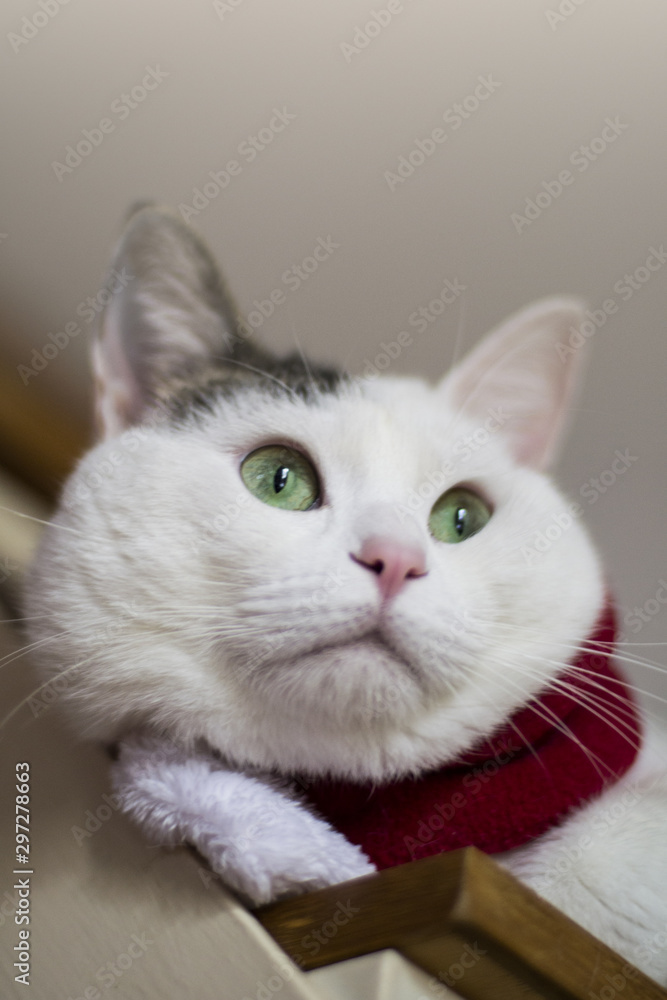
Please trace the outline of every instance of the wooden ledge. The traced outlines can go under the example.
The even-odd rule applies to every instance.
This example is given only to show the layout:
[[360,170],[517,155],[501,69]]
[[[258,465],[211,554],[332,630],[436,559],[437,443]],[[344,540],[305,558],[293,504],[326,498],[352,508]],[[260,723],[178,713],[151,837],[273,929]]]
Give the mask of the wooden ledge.
[[387,948],[398,950],[404,957],[471,1000],[580,1000],[617,995],[624,1000],[667,1000],[667,991],[515,879],[490,858],[473,847],[425,859],[254,910],[257,919],[295,962],[306,971]]

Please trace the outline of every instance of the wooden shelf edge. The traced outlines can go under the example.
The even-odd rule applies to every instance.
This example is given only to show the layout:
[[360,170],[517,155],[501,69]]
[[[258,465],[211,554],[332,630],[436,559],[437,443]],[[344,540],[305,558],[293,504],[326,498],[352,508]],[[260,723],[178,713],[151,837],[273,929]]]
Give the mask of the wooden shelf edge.
[[519,994],[529,1000],[590,1000],[590,996],[608,996],[610,984],[622,985],[623,1000],[667,1000],[667,991],[540,897],[475,848],[468,848],[389,869],[255,910],[253,914],[290,957],[306,971],[387,948],[393,948],[431,975],[438,976],[467,1000],[515,1000]]

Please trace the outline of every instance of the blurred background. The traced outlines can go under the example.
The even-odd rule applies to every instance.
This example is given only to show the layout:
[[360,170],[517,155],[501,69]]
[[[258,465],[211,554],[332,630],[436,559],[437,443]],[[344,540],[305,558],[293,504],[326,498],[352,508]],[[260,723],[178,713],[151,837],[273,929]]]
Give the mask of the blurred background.
[[[91,382],[87,356],[108,257],[130,203],[148,197],[172,205],[202,232],[221,262],[246,322],[278,350],[295,347],[363,374],[407,330],[413,338],[391,361],[390,371],[438,377],[452,362],[457,334],[464,349],[507,314],[542,295],[565,292],[584,296],[592,311],[586,333],[593,346],[588,378],[556,477],[584,507],[586,520],[603,551],[628,642],[662,642],[667,639],[665,406],[667,282],[665,164],[667,6],[657,0],[630,5],[619,0],[477,0],[339,0],[332,4],[297,0],[200,0],[166,4],[153,0],[5,0],[0,14],[3,157],[0,217],[0,503],[26,515],[45,516],[75,458],[91,439]],[[0,510],[0,586],[11,606],[38,528],[37,523]],[[657,672],[641,671],[641,683],[667,695]],[[635,646],[631,650],[664,663],[661,646]]]

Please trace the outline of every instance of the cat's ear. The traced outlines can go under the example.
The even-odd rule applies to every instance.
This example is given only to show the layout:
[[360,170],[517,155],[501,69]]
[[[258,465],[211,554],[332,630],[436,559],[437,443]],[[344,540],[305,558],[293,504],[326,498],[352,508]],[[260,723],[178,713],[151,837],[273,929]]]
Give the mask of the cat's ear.
[[141,420],[159,397],[160,388],[175,376],[186,376],[211,358],[230,356],[237,334],[236,310],[224,286],[212,256],[194,232],[174,213],[162,207],[144,205],[132,214],[113,256],[106,289],[107,303],[100,320],[93,350],[93,361],[96,383],[96,415],[100,436],[108,437]]
[[584,319],[583,303],[571,298],[553,298],[540,301],[514,315],[488,334],[444,380],[443,387],[455,410],[481,424],[493,413],[507,444],[518,463],[538,469],[545,469],[553,462],[564,428],[585,350],[579,329]]

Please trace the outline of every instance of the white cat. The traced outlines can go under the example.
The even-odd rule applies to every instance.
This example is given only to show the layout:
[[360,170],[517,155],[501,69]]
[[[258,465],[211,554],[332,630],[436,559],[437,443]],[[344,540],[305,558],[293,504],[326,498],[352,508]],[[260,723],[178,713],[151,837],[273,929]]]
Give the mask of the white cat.
[[[633,764],[638,734],[623,686],[606,675],[610,634],[597,632],[607,597],[599,560],[581,521],[545,474],[560,438],[583,352],[567,347],[572,327],[582,320],[579,303],[561,298],[537,303],[492,333],[438,385],[392,376],[371,383],[309,366],[298,357],[276,360],[243,329],[206,248],[167,210],[145,207],[131,218],[112,265],[128,277],[106,307],[94,357],[101,442],[86,455],[67,484],[30,576],[25,606],[45,676],[65,675],[68,706],[82,736],[120,745],[113,780],[126,808],[159,844],[190,841],[233,889],[255,904],[374,871],[367,853],[324,820],[328,778],[340,780],[344,804],[360,782],[364,802],[379,794],[411,797],[416,778],[461,781],[460,790],[428,811],[421,800],[396,818],[398,835],[378,850],[423,856],[449,836],[465,841],[471,827],[518,876],[651,975],[667,983],[667,951],[656,943],[667,927],[667,749],[651,734]],[[484,802],[497,794],[506,824],[486,836]],[[378,845],[385,827],[369,836]]]

